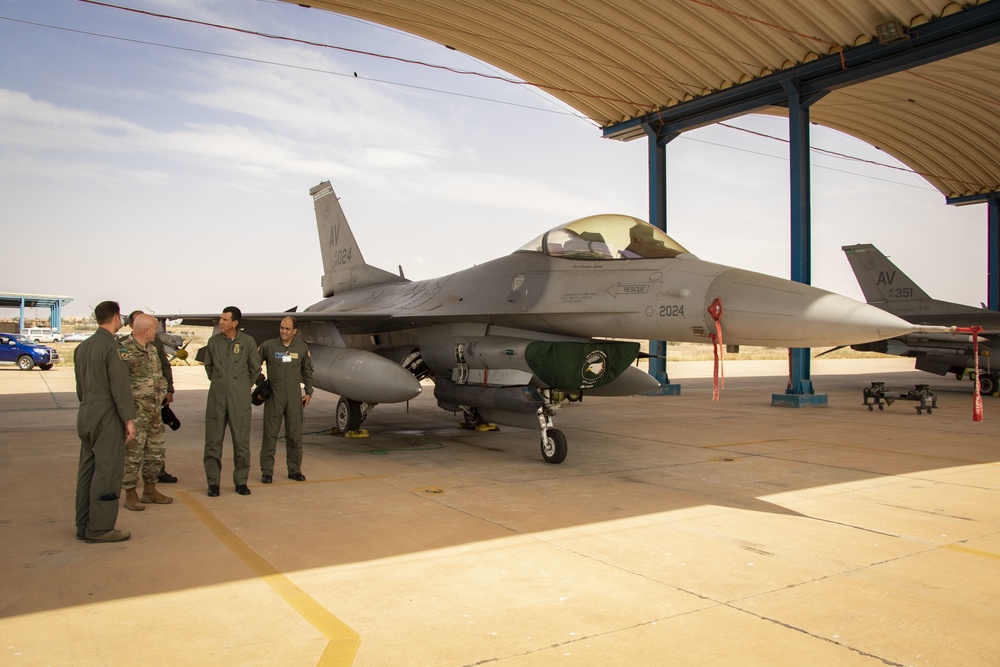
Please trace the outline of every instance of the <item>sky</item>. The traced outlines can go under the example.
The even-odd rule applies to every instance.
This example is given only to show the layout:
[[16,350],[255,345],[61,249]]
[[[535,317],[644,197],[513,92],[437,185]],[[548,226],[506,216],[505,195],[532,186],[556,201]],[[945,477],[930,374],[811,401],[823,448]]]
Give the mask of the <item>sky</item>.
[[[68,0],[0,0],[0,291],[69,296],[63,315],[86,316],[103,299],[162,314],[218,312],[228,304],[253,312],[302,309],[320,299],[321,261],[310,187],[331,180],[367,262],[413,279],[436,278],[514,251],[549,228],[586,215],[617,212],[648,220],[647,143],[607,141],[596,125],[537,89],[334,49],[315,47]],[[896,169],[812,154],[812,284],[859,299],[863,298],[840,246],[873,242],[933,297],[974,305],[986,300],[986,206],[951,207],[923,178]],[[755,114],[686,133],[667,146],[667,222],[669,234],[699,258],[789,278],[789,205],[786,119]],[[119,0],[116,5],[495,75],[506,73],[438,44],[375,24],[275,0]],[[813,125],[811,146],[900,167],[894,159],[860,140]],[[46,318],[46,308],[26,314]]]

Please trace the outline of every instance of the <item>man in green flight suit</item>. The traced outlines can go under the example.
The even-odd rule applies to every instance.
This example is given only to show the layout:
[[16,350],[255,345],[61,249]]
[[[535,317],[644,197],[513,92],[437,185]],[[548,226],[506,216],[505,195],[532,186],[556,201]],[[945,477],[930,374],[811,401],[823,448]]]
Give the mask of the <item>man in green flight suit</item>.
[[77,419],[77,428],[81,443],[76,494],[76,537],[90,543],[119,542],[130,539],[130,532],[115,529],[119,508],[119,492],[122,486],[126,442],[135,436],[135,411],[127,364],[127,353],[113,336],[123,327],[119,303],[105,300],[96,306],[94,313],[98,328],[94,335],[82,342],[73,353],[77,396],[80,402]]
[[[307,344],[294,338],[297,331],[297,321],[292,317],[284,317],[279,326],[279,337],[264,342],[260,347],[260,354],[266,366],[267,376],[272,392],[264,404],[264,426],[260,462],[263,483],[268,484],[272,482],[277,437],[283,418],[285,423],[286,464],[289,480],[305,481],[305,476],[301,473],[303,408],[309,404],[313,391],[312,380],[313,370]],[[303,383],[305,395],[301,395]]]
[[235,489],[240,495],[250,495],[251,491],[247,486],[250,464],[251,385],[259,373],[261,362],[256,343],[252,337],[238,329],[242,315],[240,309],[229,305],[223,311],[218,321],[220,332],[209,339],[207,344],[204,365],[211,382],[207,400],[204,463],[208,486],[208,497],[220,496],[221,459],[225,429],[228,424],[233,444],[234,471],[233,478]]

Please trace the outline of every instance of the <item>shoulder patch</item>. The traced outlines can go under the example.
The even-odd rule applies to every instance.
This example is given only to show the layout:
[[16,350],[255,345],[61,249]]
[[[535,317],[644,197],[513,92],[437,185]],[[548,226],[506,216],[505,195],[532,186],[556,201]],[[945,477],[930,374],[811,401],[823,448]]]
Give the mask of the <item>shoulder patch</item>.
[[118,352],[119,356],[122,360],[127,362],[129,359],[129,355],[127,350],[124,346],[119,348]]

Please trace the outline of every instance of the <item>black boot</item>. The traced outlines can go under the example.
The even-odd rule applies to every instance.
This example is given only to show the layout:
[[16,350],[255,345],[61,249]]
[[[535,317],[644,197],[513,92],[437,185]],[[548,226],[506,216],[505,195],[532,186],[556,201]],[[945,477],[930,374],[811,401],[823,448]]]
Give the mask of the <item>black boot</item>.
[[158,482],[163,483],[176,483],[178,480],[178,478],[168,473],[164,468],[159,472],[158,477]]

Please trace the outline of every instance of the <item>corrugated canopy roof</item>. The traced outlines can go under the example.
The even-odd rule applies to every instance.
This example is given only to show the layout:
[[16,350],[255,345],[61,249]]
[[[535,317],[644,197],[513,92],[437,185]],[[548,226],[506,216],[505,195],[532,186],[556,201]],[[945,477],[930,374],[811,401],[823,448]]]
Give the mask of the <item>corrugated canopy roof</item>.
[[[1000,2],[989,0],[960,4],[939,0],[674,0],[287,0],[387,25],[451,47],[504,70],[550,93],[605,128],[680,110],[789,73],[791,79],[813,63],[830,62],[846,72],[869,65],[856,64],[855,54],[877,54],[877,27],[895,20],[917,44],[922,30],[946,20],[955,27],[953,43],[975,32],[975,49],[876,78],[836,88],[811,105],[811,120],[874,144],[918,172],[948,198],[1000,191],[1000,10]],[[771,99],[761,106],[746,103],[731,115],[753,112],[783,113]],[[626,139],[644,135],[636,123],[631,131],[611,134]],[[905,42],[884,47],[905,52]],[[718,113],[704,122],[722,120]]]

